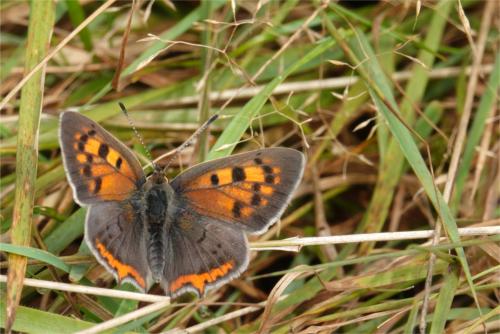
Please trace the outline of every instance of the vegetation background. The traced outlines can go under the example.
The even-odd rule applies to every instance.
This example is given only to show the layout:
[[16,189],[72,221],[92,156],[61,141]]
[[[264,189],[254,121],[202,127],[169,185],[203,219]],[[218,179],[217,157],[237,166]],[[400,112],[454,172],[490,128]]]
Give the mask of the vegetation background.
[[[499,131],[498,86],[500,82],[499,30],[500,2],[468,0],[422,1],[134,1],[4,1],[0,2],[1,186],[1,271],[0,324],[3,329],[31,333],[104,332],[311,333],[471,333],[500,331],[500,237],[490,231],[499,225]],[[199,300],[187,295],[172,302],[155,296],[130,294],[134,287],[118,285],[90,254],[82,240],[84,213],[74,202],[63,171],[57,137],[58,115],[66,109],[78,110],[102,124],[135,150],[146,164],[146,154],[117,105],[123,101],[154,158],[174,149],[213,113],[223,116],[169,169],[172,176],[196,162],[262,147],[285,146],[303,150],[308,160],[305,176],[281,222],[254,239],[251,265],[241,277]],[[399,231],[436,230],[443,238],[403,239]],[[367,238],[351,242],[351,234],[388,232],[377,242]],[[463,227],[476,228],[472,236],[460,236]],[[328,237],[274,242],[291,237]],[[149,294],[161,295],[160,288],[153,288]]]

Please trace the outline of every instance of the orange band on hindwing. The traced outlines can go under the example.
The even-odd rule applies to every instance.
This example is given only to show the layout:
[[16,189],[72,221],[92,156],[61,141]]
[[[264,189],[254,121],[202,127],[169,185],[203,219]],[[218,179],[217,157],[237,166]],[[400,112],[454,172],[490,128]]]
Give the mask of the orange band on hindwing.
[[96,239],[95,242],[99,253],[108,265],[116,271],[120,281],[127,277],[133,278],[137,283],[140,286],[144,289],[146,288],[145,280],[132,266],[125,264],[114,257],[98,239]]
[[183,275],[178,278],[169,284],[169,289],[172,294],[189,283],[192,286],[203,296],[205,289],[207,283],[212,283],[225,276],[229,273],[230,270],[234,268],[234,262],[235,261],[231,260],[216,268],[204,273]]

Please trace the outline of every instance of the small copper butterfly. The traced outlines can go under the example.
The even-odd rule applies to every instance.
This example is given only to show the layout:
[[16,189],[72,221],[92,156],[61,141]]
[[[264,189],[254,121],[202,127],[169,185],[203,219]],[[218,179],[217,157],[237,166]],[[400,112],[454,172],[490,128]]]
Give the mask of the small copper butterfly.
[[202,297],[211,289],[218,287],[241,274],[248,266],[249,254],[246,233],[259,234],[279,219],[301,179],[305,160],[303,154],[296,150],[285,148],[266,148],[198,164],[182,173],[169,182],[161,169],[157,167],[150,176],[146,177],[139,162],[130,149],[94,121],[76,112],[64,112],[60,119],[60,142],[65,170],[74,194],[75,201],[88,208],[85,225],[85,239],[96,259],[120,281],[129,281],[145,293],[155,281],[159,283],[167,295],[175,297],[189,290]]

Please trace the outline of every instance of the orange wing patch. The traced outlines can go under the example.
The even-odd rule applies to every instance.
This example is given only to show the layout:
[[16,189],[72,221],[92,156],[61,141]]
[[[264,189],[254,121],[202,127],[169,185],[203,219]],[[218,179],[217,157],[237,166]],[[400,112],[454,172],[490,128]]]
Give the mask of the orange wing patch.
[[[91,137],[97,135],[91,130],[84,133],[75,133],[75,140],[74,149],[78,152],[77,159],[80,162],[96,162],[96,163],[104,161],[115,168],[122,174],[133,179],[135,176],[131,167],[124,158],[120,156],[119,152],[107,145],[101,137]],[[93,134],[92,136],[88,134]]]
[[85,187],[89,194],[99,197],[103,200],[114,200],[118,201],[127,198],[130,193],[136,189],[136,176],[132,168],[125,158],[121,156],[119,152],[105,143],[104,138],[101,138],[94,129],[85,128],[74,134],[74,141],[73,148],[75,152],[76,162],[81,176],[80,180]]
[[212,189],[200,189],[186,194],[186,195],[190,202],[196,204],[195,207],[200,214],[224,218],[224,220],[238,218],[247,218],[254,212],[253,208],[248,206],[243,202],[226,194],[224,191]]
[[200,176],[189,182],[184,192],[186,197],[200,214],[207,215],[225,220],[235,220],[248,219],[254,214],[256,209],[267,206],[281,181],[280,175],[282,171],[280,167],[269,165],[270,161],[257,158],[252,161],[241,166],[226,167],[219,169],[213,170]]
[[216,186],[222,186],[236,183],[247,182],[255,183],[276,184],[280,184],[280,179],[279,175],[281,172],[281,167],[272,167],[269,165],[251,165],[251,166],[223,168],[202,175],[188,184],[188,189],[210,188]]
[[120,281],[127,277],[133,278],[137,283],[140,286],[144,289],[146,288],[145,280],[134,268],[129,265],[123,263],[114,257],[113,256],[98,239],[95,240],[97,248],[99,253],[103,258],[107,264],[117,272],[118,277]]
[[234,268],[235,262],[232,260],[225,263],[219,267],[210,270],[210,271],[198,274],[191,274],[179,276],[177,279],[170,283],[169,288],[170,292],[174,293],[181,288],[188,284],[192,286],[202,295],[204,294],[206,285],[208,283],[212,283],[225,276],[229,273],[230,270]]

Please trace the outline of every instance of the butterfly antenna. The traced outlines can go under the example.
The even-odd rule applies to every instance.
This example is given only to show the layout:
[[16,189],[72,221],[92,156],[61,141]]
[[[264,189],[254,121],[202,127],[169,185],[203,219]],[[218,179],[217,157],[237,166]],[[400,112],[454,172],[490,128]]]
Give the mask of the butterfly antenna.
[[165,172],[171,162],[175,158],[186,148],[192,145],[198,136],[207,129],[209,125],[219,118],[217,114],[216,114],[212,116],[199,128],[183,143],[178,147],[168,156],[164,169]]
[[143,139],[143,138],[138,131],[129,115],[128,111],[123,103],[119,102],[118,103],[122,111],[126,117],[128,121],[128,122],[136,136],[139,140],[146,153],[147,157],[153,166],[154,169],[157,169],[157,166],[153,160],[151,153],[148,148],[147,148]]

